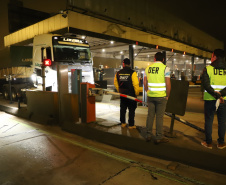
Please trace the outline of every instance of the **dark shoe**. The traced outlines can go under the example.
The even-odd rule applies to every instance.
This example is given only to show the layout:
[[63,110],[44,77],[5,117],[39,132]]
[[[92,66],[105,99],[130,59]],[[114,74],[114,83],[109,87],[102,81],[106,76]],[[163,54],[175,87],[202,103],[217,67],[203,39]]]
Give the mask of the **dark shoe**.
[[225,143],[221,144],[218,143],[217,146],[218,149],[222,149],[226,148],[226,144]]
[[121,126],[123,128],[124,128],[128,125],[126,123],[122,123]]
[[147,136],[146,138],[146,142],[152,141],[151,140],[151,136]]
[[136,129],[136,126],[134,125],[132,126],[127,127],[130,129]]
[[203,146],[209,149],[212,149],[212,142],[211,144],[207,144],[206,141],[202,141],[201,144]]
[[163,139],[155,140],[154,142],[155,144],[166,143],[170,141],[166,138],[161,138]]

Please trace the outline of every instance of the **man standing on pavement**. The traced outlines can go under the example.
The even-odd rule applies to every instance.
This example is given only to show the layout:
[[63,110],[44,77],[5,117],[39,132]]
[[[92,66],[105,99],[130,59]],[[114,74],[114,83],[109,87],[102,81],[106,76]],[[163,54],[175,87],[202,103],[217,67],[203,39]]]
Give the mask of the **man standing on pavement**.
[[[122,69],[115,74],[114,83],[114,84],[116,88],[119,93],[135,97],[138,95],[139,95],[139,84],[137,74],[134,70],[131,69],[130,64],[130,60],[127,58],[126,57],[123,61],[123,69]],[[129,119],[128,121],[129,125],[129,129],[135,129],[136,127],[134,124],[135,110],[137,107],[137,102],[130,99],[128,99],[124,97],[120,97],[120,119],[122,128],[127,126],[125,118],[126,117],[126,113],[127,107],[129,110]]]
[[156,144],[169,142],[169,140],[163,136],[163,118],[166,106],[167,100],[170,94],[171,87],[170,76],[170,69],[163,64],[164,60],[164,54],[160,52],[157,52],[154,57],[154,63],[148,66],[145,71],[144,83],[145,91],[147,91],[148,101],[148,112],[146,124],[147,130],[147,134],[146,141],[150,141],[151,140],[153,124],[155,116],[156,116],[156,136],[154,142]]
[[226,145],[224,139],[225,135],[226,113],[226,101],[225,103],[226,97],[226,66],[224,50],[220,49],[217,49],[212,53],[211,64],[203,69],[202,83],[205,91],[204,92],[204,104],[205,126],[205,137],[206,137],[205,141],[202,141],[201,144],[205,147],[212,149],[212,126],[215,112],[217,112],[218,124],[218,140],[217,148],[222,149],[226,147]]

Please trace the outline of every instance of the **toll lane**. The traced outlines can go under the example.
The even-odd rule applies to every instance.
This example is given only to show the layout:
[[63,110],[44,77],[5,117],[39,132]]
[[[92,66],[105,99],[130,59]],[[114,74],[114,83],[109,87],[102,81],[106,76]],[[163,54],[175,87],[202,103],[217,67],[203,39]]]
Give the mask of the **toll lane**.
[[[78,184],[151,184],[205,184],[198,180],[185,175],[179,175],[171,170],[167,169],[167,166],[172,166],[170,161],[159,160],[112,147],[88,140],[84,138],[63,132],[57,126],[46,126],[27,121],[5,113],[1,112],[0,135],[0,184],[15,184],[19,185],[30,184],[37,185],[42,184],[55,185],[59,184],[63,185]],[[222,178],[222,175],[205,172],[218,177]],[[183,165],[180,165],[181,170]],[[198,170],[194,168],[193,170]]]

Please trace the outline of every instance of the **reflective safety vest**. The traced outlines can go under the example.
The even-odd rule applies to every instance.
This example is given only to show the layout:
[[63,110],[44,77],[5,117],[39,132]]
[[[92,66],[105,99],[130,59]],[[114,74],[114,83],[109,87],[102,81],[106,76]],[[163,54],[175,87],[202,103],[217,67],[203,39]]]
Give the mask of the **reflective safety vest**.
[[166,88],[165,77],[165,73],[166,65],[165,65],[161,62],[155,62],[147,67],[145,71],[147,78],[148,83],[148,87],[147,96],[150,97],[165,97],[166,95]]
[[[209,76],[210,82],[211,87],[216,91],[219,91],[225,88],[226,86],[226,70],[222,69],[217,69],[210,65],[206,67],[208,76]],[[205,90],[204,95],[204,100],[217,100]],[[226,96],[224,98],[226,101]]]

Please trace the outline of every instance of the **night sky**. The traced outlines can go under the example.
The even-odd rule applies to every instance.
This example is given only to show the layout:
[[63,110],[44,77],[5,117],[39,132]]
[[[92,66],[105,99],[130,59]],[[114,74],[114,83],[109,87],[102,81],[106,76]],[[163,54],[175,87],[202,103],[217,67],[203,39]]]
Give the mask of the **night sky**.
[[163,1],[158,1],[155,3],[162,7],[165,11],[167,11],[184,20],[190,24],[198,28],[220,40],[225,42],[226,44],[226,0],[182,0],[161,0]]

